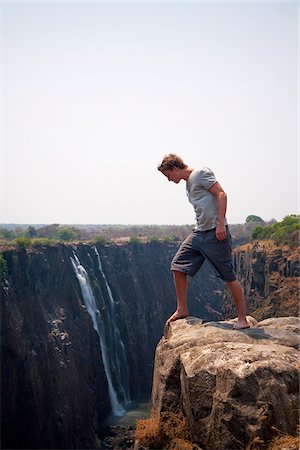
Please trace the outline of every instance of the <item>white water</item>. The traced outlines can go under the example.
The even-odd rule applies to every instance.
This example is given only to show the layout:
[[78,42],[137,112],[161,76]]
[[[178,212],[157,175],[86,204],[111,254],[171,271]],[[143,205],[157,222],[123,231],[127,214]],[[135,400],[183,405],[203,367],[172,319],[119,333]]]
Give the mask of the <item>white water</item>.
[[125,412],[124,408],[118,400],[116,392],[113,386],[111,373],[108,354],[108,350],[109,350],[105,344],[105,336],[104,331],[99,327],[100,317],[100,312],[97,307],[95,299],[87,273],[83,266],[81,265],[77,255],[73,252],[74,258],[70,257],[73,267],[80,285],[81,290],[85,306],[92,319],[93,327],[98,334],[99,338],[102,357],[105,373],[107,378],[109,395],[112,409],[112,414],[116,416],[122,416]]
[[131,402],[130,398],[129,389],[129,372],[125,349],[125,348],[117,322],[116,318],[115,305],[115,301],[112,294],[107,278],[103,270],[101,261],[99,253],[96,247],[92,246],[96,254],[98,263],[98,267],[104,281],[110,302],[109,307],[109,316],[111,325],[109,331],[110,331],[109,336],[110,347],[115,353],[114,357],[116,373],[117,382],[124,400],[125,404],[129,404]]

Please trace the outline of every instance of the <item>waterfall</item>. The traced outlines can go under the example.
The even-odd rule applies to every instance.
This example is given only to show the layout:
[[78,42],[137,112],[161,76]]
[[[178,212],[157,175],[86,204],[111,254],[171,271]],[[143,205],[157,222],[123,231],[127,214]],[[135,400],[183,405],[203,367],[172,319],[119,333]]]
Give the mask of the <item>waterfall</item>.
[[117,394],[113,384],[111,366],[109,356],[109,350],[110,350],[106,344],[105,332],[101,318],[100,312],[97,306],[88,275],[84,267],[81,265],[77,255],[73,251],[73,257],[70,258],[80,286],[85,306],[92,319],[93,327],[98,334],[99,338],[102,357],[105,372],[108,384],[109,395],[112,409],[112,414],[116,416],[122,416],[125,412],[124,408],[117,398]]
[[109,310],[109,317],[111,326],[109,328],[110,353],[115,362],[116,376],[117,383],[121,391],[120,393],[125,404],[131,403],[129,391],[129,370],[126,355],[125,348],[117,322],[116,318],[115,303],[107,278],[103,270],[99,253],[96,247],[92,246],[97,257],[98,267],[104,282],[107,292],[109,300],[109,304],[107,306]]

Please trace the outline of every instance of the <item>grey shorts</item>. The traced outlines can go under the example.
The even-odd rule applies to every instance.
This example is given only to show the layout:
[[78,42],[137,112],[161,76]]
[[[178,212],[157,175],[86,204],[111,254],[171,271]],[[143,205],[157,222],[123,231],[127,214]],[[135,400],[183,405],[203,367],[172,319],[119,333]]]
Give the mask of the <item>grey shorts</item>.
[[176,253],[171,263],[171,270],[183,272],[192,277],[196,274],[206,259],[213,268],[217,276],[221,278],[224,281],[232,281],[236,280],[236,275],[234,270],[232,257],[231,238],[228,228],[226,226],[227,235],[226,239],[222,241],[217,240],[215,232],[215,228],[207,231],[193,231],[183,242]]

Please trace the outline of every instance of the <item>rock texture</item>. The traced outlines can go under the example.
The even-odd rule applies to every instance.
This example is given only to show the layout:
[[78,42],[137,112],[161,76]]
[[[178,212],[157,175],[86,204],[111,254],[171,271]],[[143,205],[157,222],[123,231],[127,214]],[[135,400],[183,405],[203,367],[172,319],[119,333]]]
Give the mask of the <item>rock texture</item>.
[[152,396],[152,417],[163,417],[164,413],[183,414],[189,424],[191,440],[201,448],[207,450],[225,450],[244,449],[255,436],[268,443],[274,433],[274,428],[288,434],[294,434],[298,423],[299,365],[298,355],[299,339],[299,319],[294,317],[274,318],[259,322],[250,317],[251,329],[236,331],[232,329],[232,322],[205,322],[193,316],[170,323],[156,349]]
[[[280,247],[276,245],[273,241],[262,241],[241,246],[234,250],[234,261],[237,275],[243,286],[246,298],[248,313],[260,320],[270,317],[295,316],[299,314],[299,278],[300,268],[299,253],[298,249],[292,249],[288,246]],[[227,293],[224,298],[222,310],[224,318],[234,317],[236,313],[230,297]]]

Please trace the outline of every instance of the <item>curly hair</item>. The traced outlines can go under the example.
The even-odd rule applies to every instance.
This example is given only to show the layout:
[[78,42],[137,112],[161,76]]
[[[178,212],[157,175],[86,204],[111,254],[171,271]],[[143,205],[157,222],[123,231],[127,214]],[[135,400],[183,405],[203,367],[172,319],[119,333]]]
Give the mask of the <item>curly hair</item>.
[[172,170],[176,167],[182,169],[186,168],[187,166],[184,162],[178,155],[170,153],[164,157],[161,163],[157,168],[160,172],[164,172],[166,170]]

